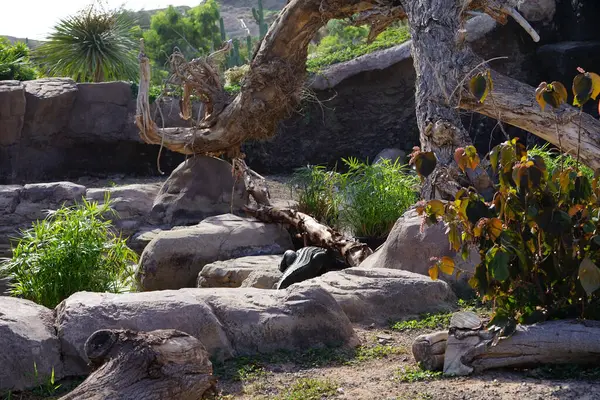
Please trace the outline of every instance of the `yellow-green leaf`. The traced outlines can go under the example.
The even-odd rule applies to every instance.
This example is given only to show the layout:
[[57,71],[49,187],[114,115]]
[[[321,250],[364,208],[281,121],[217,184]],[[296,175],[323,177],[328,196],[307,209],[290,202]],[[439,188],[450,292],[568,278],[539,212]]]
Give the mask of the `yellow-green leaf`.
[[587,256],[580,265],[579,270],[579,279],[582,286],[586,292],[589,297],[593,293],[600,288],[600,270]]
[[426,208],[426,213],[429,215],[435,215],[436,217],[440,217],[444,215],[445,211],[445,206],[443,202],[437,199],[433,199],[428,202]]
[[503,225],[501,220],[497,218],[492,218],[488,220],[487,225],[487,232],[491,240],[494,241],[499,237],[502,232]]
[[436,280],[438,279],[439,273],[439,269],[437,265],[433,265],[435,266],[430,267],[428,271],[430,278],[435,281]]
[[592,80],[592,91],[591,98],[595,100],[600,93],[600,75],[596,74],[597,73],[588,72],[588,74]]
[[419,152],[414,158],[415,169],[418,174],[423,177],[429,176],[434,170],[437,164],[437,160],[433,152]]
[[447,256],[443,256],[445,257],[442,257],[438,264],[440,269],[444,274],[451,275],[453,274],[455,268],[455,264],[453,259]]
[[469,85],[469,89],[472,95],[481,103],[483,103],[488,94],[490,90],[490,86],[488,82],[488,79],[485,73],[480,73],[471,78]]
[[573,105],[578,106],[583,106],[589,99],[592,94],[593,90],[593,82],[591,77],[587,73],[583,73],[576,76],[573,81],[572,90],[575,97]]

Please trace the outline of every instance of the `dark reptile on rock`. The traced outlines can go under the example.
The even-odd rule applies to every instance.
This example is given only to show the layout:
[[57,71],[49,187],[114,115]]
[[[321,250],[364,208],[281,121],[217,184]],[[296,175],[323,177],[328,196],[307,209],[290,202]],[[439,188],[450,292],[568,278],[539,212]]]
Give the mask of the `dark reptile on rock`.
[[297,251],[289,250],[284,253],[279,268],[283,275],[280,279],[277,285],[277,289],[283,289],[288,287],[293,284],[322,275],[335,265],[335,260],[327,250],[319,247],[310,246],[302,248]]

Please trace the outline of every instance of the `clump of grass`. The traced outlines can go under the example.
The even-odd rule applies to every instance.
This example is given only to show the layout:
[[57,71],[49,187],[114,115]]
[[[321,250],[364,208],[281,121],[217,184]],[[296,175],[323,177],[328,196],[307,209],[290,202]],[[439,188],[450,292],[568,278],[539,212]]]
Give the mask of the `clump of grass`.
[[390,27],[383,32],[371,43],[367,43],[366,35],[359,41],[354,41],[349,43],[343,42],[338,46],[318,46],[314,55],[307,60],[307,71],[315,73],[330,65],[350,60],[375,51],[395,46],[403,43],[410,39],[409,27],[405,26],[397,26],[395,27]]
[[[541,156],[546,165],[549,174],[552,175],[555,171],[559,169],[561,165],[565,168],[573,167],[577,167],[577,160],[569,154],[560,153],[558,149],[550,147],[551,146],[547,143],[542,146],[535,146],[532,148],[527,150],[529,156]],[[579,167],[579,171],[587,177],[591,181],[594,176],[594,171],[590,168],[580,163]]]
[[449,326],[452,313],[446,313],[432,314],[426,313],[428,314],[423,314],[417,319],[403,321],[399,321],[391,324],[391,329],[400,331],[411,330],[436,329],[441,329],[446,328]]
[[399,346],[377,344],[373,346],[360,346],[356,349],[354,361],[353,359],[350,363],[352,364],[355,363],[363,362],[371,360],[387,358],[393,355],[405,354],[408,353],[407,349]]
[[334,171],[328,171],[326,167],[310,165],[296,170],[290,183],[293,188],[297,189],[299,195],[298,199],[299,211],[311,215],[319,221],[330,226],[337,226],[339,204],[340,198],[338,192],[338,187],[340,180],[340,175]]
[[418,367],[404,367],[398,369],[395,376],[398,381],[402,382],[411,383],[421,381],[430,381],[442,378],[443,376],[442,371],[434,371],[424,370]]
[[23,231],[11,258],[0,265],[0,276],[11,276],[14,281],[10,294],[31,300],[52,309],[63,300],[78,291],[106,292],[122,292],[132,283],[132,267],[138,260],[137,254],[127,246],[125,240],[115,234],[110,220],[104,217],[114,212],[110,205],[110,200],[107,195],[104,204],[100,205],[96,202],[89,202],[83,199],[82,203],[71,207],[64,206],[55,211],[51,211],[46,219],[34,222],[32,228]]
[[361,162],[354,158],[343,160],[349,171],[342,175],[341,193],[344,199],[340,217],[341,225],[351,231],[356,237],[386,238],[393,226],[406,210],[418,200],[417,188],[418,182],[417,177],[409,172],[408,168],[397,162],[392,163],[388,159],[376,164],[369,164]]
[[278,398],[281,400],[320,400],[324,398],[330,397],[335,395],[337,391],[337,385],[332,381],[328,379],[306,378],[302,378],[297,381],[283,394]]

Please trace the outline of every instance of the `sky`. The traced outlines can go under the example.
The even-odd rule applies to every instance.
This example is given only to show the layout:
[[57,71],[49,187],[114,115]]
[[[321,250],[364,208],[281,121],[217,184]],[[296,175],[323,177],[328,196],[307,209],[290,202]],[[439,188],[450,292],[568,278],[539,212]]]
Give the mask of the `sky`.
[[[59,20],[78,11],[93,2],[89,0],[0,0],[0,35],[4,35],[41,40],[45,38]],[[199,4],[202,0],[104,0],[103,3],[107,4],[109,8],[117,8],[122,5],[127,9],[138,10],[144,9],[148,10],[167,7],[169,5],[183,6],[182,5],[194,6]]]

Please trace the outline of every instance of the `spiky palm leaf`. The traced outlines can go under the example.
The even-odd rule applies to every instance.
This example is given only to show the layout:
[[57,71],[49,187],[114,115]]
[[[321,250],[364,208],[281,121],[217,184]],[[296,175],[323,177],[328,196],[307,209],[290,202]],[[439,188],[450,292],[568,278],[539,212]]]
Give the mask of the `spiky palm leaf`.
[[78,81],[99,82],[107,80],[118,80],[122,79],[133,80],[137,79],[136,45],[131,36],[130,31],[134,23],[130,16],[120,10],[112,11],[100,10],[92,6],[77,14],[62,20],[55,26],[54,31],[49,37],[47,42],[35,50],[35,58],[49,76],[69,76]]

